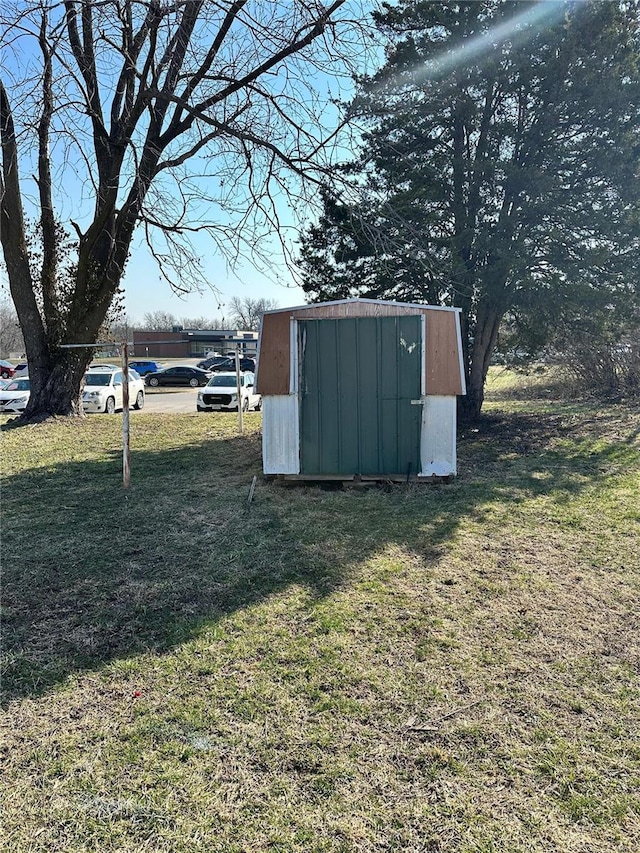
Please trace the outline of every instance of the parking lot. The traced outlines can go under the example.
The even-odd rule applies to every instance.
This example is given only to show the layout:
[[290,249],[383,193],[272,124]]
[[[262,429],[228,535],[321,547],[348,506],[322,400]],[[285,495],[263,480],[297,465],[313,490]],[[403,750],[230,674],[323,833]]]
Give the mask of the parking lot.
[[[131,414],[137,417],[147,412],[154,413],[197,413],[196,402],[198,393],[202,388],[162,386],[155,388],[146,385],[144,389],[145,395],[145,403],[143,408],[139,411],[133,408],[134,399],[131,400]],[[179,360],[165,359],[162,365],[171,366],[175,363],[194,367],[199,359],[183,359]],[[14,416],[18,412],[10,412]]]
[[[145,390],[145,405],[140,414],[149,413],[196,413],[196,400],[198,392],[201,388],[170,389],[166,388],[147,388]],[[139,414],[132,410],[134,415]],[[216,414],[210,412],[209,415]],[[203,416],[207,415],[206,411]]]
[[145,405],[142,413],[146,412],[157,413],[196,413],[196,400],[199,388],[181,388],[177,389],[163,388],[151,388],[147,387],[145,390]]
[[[155,388],[145,387],[145,406],[140,412],[141,416],[144,412],[154,413],[196,413],[196,400],[198,393],[203,388],[169,388],[165,387]],[[133,409],[133,414],[138,414]]]
[[[196,401],[197,395],[201,388],[163,386],[156,388],[145,386],[145,405],[141,412],[160,413],[196,413]],[[173,359],[169,358],[161,359],[163,366],[168,367],[179,364],[189,366],[196,366],[200,359],[196,358]]]

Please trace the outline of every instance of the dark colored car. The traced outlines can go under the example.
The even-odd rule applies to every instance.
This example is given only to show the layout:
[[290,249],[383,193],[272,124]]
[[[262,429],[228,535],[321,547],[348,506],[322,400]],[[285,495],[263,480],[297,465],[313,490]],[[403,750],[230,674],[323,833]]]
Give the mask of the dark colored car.
[[162,385],[190,386],[192,387],[205,386],[211,377],[210,373],[197,367],[183,366],[175,366],[153,373],[149,373],[145,378],[146,384],[151,387],[156,387]]
[[129,362],[129,366],[136,370],[140,376],[144,376],[150,373],[158,372],[163,370],[163,366],[159,362],[152,360],[134,360]]
[[5,379],[12,378],[16,370],[15,366],[9,362],[5,360],[0,360],[0,376]]
[[[205,360],[198,363],[198,367],[214,372],[234,372],[236,368],[236,360],[234,355],[229,357],[213,357]],[[240,372],[255,372],[256,367],[256,363],[255,359],[247,357],[240,357]]]
[[211,370],[216,366],[221,364],[229,366],[230,361],[230,357],[226,356],[214,356],[201,360],[197,365],[200,369]]

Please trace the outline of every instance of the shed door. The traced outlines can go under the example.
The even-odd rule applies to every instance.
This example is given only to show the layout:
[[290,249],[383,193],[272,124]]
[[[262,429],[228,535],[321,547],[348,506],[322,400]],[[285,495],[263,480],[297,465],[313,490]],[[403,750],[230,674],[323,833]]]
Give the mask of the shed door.
[[421,397],[422,350],[422,316],[405,315],[396,317],[303,320],[299,322],[300,386],[300,469],[302,474],[416,475],[420,470],[420,435],[422,407],[410,402]]

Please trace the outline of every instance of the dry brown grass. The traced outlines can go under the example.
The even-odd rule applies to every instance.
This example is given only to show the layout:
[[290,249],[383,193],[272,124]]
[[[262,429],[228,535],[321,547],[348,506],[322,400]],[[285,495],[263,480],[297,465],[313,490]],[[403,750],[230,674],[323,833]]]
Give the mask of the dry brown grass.
[[[247,439],[234,438],[235,416],[140,418],[133,463],[134,489],[124,505],[118,489],[117,428],[101,418],[71,429],[63,422],[4,434],[13,467],[7,473],[3,509],[17,521],[4,527],[6,691],[10,696],[4,720],[5,850],[12,851],[379,851],[470,853],[636,853],[640,846],[639,649],[640,415],[622,407],[610,410],[544,400],[530,406],[489,401],[487,421],[460,439],[460,477],[453,485],[392,487],[337,491],[260,483],[250,510],[243,505],[252,475],[258,470],[258,416]],[[42,510],[35,519],[23,515],[38,495]]]

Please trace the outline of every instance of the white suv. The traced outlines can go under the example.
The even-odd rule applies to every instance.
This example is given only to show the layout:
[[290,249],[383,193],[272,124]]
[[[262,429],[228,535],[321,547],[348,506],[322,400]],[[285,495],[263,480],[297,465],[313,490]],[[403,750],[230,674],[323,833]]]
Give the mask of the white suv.
[[[119,369],[94,369],[88,370],[85,376],[85,384],[82,399],[84,411],[88,413],[99,412],[112,414],[118,409],[123,409],[123,372]],[[135,370],[129,369],[129,397],[130,405],[136,409],[143,409],[145,397],[144,383]]]
[[[221,372],[214,375],[205,387],[200,390],[198,394],[196,407],[198,412],[207,411],[238,411],[237,379],[235,372]],[[240,374],[242,410],[247,412],[250,408],[259,411],[262,406],[262,397],[254,392],[254,374],[250,372],[245,372]]]

